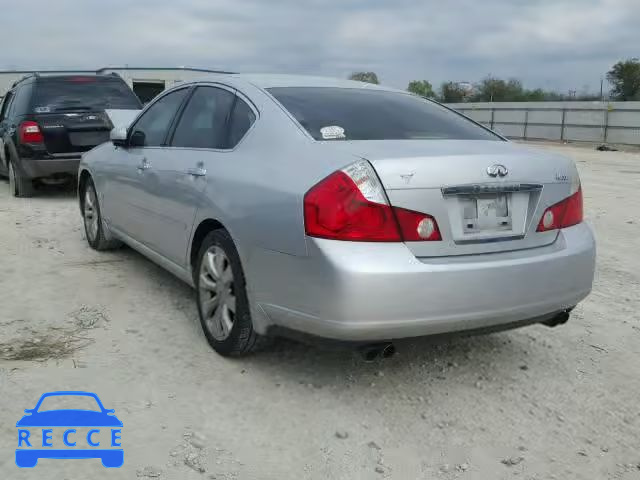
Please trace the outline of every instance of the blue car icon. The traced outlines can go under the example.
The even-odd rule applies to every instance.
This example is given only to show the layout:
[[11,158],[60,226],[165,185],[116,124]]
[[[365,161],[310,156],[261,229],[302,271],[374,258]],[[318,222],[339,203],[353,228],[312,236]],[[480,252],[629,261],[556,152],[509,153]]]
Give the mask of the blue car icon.
[[[18,449],[16,449],[16,464],[20,467],[35,467],[39,458],[72,459],[100,458],[104,467],[115,468],[123,465],[123,450],[120,443],[122,422],[114,415],[114,410],[106,409],[95,393],[76,391],[57,391],[43,394],[33,409],[25,409],[26,414],[15,424],[18,428]],[[95,400],[96,409],[67,409],[47,410],[41,409],[43,401],[51,397],[68,397],[72,398],[85,397]],[[75,427],[91,427],[86,436],[87,448],[75,447],[83,442]],[[64,446],[69,448],[55,448],[60,446],[53,444],[61,439],[53,437],[53,429],[65,431],[61,437]],[[37,435],[42,428],[42,436]],[[113,448],[103,448],[108,444]],[[106,437],[104,431],[108,431]]]

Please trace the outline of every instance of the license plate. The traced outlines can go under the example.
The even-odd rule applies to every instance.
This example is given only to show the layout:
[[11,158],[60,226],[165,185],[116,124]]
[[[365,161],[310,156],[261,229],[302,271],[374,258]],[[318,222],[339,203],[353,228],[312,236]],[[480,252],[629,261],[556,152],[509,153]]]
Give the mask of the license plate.
[[463,209],[464,233],[476,233],[488,231],[499,231],[510,230],[512,225],[509,204],[509,194],[488,194],[463,199]]
[[69,137],[70,143],[75,146],[95,146],[105,142],[109,139],[109,132],[96,131],[98,132],[70,132]]

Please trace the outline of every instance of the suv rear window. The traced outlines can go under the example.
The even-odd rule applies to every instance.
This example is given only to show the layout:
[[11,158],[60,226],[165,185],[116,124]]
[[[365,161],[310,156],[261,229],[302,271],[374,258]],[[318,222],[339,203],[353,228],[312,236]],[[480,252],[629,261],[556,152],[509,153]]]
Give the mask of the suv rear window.
[[42,78],[35,83],[34,96],[32,106],[35,113],[44,113],[69,110],[117,109],[140,109],[141,105],[139,100],[125,82],[119,78],[83,76]]
[[360,88],[312,87],[275,87],[268,90],[294,117],[309,133],[316,140],[389,140],[434,139],[495,140],[501,139],[496,135],[460,115],[432,102],[413,95],[390,91]]

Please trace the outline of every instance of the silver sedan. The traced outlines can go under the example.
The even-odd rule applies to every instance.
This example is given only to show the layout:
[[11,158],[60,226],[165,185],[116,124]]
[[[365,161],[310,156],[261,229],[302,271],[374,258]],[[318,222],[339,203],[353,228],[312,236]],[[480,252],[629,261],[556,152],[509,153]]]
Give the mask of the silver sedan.
[[254,350],[266,336],[298,334],[369,344],[442,333],[504,329],[535,323],[564,324],[572,308],[590,293],[594,274],[595,244],[592,232],[583,219],[582,191],[577,170],[571,159],[517,145],[441,105],[401,91],[357,82],[295,76],[223,75],[169,89],[147,106],[127,129],[113,129],[110,141],[83,155],[79,173],[79,199],[89,245],[100,251],[125,243],[196,288],[200,319],[208,342],[222,355],[240,355]]

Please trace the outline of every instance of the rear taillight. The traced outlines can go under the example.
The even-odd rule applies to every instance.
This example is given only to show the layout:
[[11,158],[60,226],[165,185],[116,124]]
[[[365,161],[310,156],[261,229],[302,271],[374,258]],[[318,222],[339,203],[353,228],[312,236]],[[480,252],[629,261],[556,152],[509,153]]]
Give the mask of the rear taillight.
[[537,227],[537,232],[542,232],[569,227],[583,222],[583,199],[581,187],[578,187],[578,190],[572,195],[558,203],[557,203],[546,209]]
[[39,126],[36,122],[30,121],[25,121],[20,124],[19,131],[19,139],[20,143],[24,144],[31,143],[43,143],[44,139],[41,131]]
[[423,241],[441,240],[439,229],[434,218],[426,214],[390,206],[379,180],[372,166],[367,161],[359,161],[330,175],[308,191],[304,199],[305,232],[308,236],[338,240],[380,242]]
[[440,241],[442,238],[436,220],[432,216],[422,213],[396,207],[392,207],[399,225],[403,241]]

